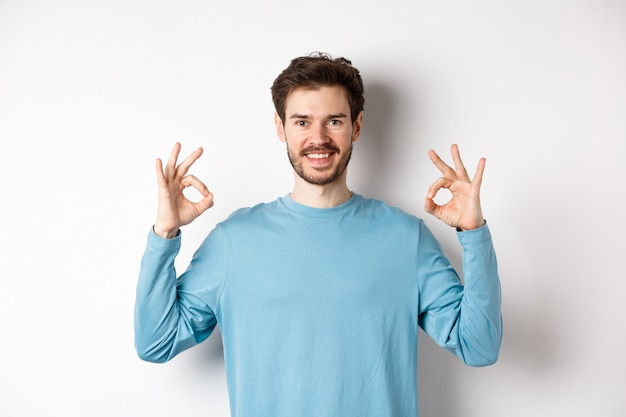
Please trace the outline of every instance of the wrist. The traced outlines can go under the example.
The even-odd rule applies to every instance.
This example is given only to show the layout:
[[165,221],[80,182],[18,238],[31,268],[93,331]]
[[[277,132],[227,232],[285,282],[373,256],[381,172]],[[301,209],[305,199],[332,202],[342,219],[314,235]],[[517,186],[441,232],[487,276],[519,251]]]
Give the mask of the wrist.
[[484,226],[486,224],[486,220],[484,219],[482,223],[478,226],[473,228],[462,228],[458,226],[456,226],[456,231],[458,232],[462,232],[477,229]]
[[159,228],[156,224],[153,227],[153,232],[158,236],[164,239],[171,239],[177,236],[179,231],[179,229],[178,228],[174,230],[170,229],[163,229]]

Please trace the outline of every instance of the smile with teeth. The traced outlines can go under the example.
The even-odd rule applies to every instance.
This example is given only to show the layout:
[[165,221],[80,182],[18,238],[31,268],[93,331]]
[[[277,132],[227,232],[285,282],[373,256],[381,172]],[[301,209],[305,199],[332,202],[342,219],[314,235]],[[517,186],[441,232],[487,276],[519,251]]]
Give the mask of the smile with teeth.
[[309,153],[311,154],[306,154],[307,157],[313,159],[324,159],[329,157],[330,155],[330,153]]

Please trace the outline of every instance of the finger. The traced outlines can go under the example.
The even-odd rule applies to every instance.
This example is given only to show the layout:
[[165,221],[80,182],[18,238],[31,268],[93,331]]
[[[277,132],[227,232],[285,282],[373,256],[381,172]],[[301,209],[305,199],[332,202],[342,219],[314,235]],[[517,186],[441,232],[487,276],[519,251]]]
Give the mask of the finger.
[[176,169],[176,165],[177,161],[181,148],[181,144],[178,142],[176,142],[169,157],[168,162],[165,169],[165,178],[171,178],[175,175]]
[[435,151],[431,149],[428,153],[429,157],[433,163],[440,171],[444,176],[452,178],[456,175],[454,170],[443,161]]
[[166,183],[166,179],[163,171],[162,160],[159,158],[156,159],[155,168],[157,179],[157,184],[160,186],[164,186]]
[[481,158],[478,163],[478,165],[474,176],[472,180],[472,182],[479,190],[482,183],[483,176],[484,170],[486,164],[486,160],[485,158]]
[[176,176],[181,177],[185,176],[188,170],[193,163],[203,154],[203,150],[200,146],[184,160],[176,169]]
[[457,144],[453,144],[451,147],[451,151],[452,157],[454,163],[457,176],[466,181],[469,182],[469,177],[462,161],[459,150]]
[[189,175],[182,178],[181,183],[185,188],[189,187],[193,187],[205,197],[210,194],[208,187],[199,179],[192,175]]
[[207,192],[209,193],[203,197],[200,201],[196,203],[200,214],[202,213],[213,206],[214,202],[213,198],[213,194],[211,192]]
[[441,177],[435,181],[429,188],[427,192],[427,198],[433,199],[436,195],[440,189],[444,188],[447,189],[452,185],[452,181],[451,180],[444,177]]
[[196,202],[193,202],[199,215],[214,205],[213,194],[209,190],[204,183],[194,176],[190,175],[183,178],[180,182],[186,187],[193,187],[203,195],[202,199]]

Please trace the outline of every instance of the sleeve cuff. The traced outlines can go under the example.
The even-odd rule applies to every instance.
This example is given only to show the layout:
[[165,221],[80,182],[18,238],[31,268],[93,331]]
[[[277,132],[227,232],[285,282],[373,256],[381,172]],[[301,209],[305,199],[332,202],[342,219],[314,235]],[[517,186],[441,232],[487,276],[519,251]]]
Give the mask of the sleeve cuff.
[[[456,231],[459,232],[466,232],[471,230],[464,230],[459,227],[456,227]],[[477,228],[478,229],[479,229],[485,226],[487,222],[485,218],[483,225]],[[473,230],[477,230],[475,229],[470,229]]]
[[461,244],[476,242],[487,241],[491,241],[491,234],[486,221],[483,225],[475,229],[468,230],[464,230],[458,233],[457,234],[458,239]]
[[179,249],[181,242],[181,237],[182,233],[180,229],[178,231],[175,237],[168,239],[163,238],[158,235],[154,232],[154,226],[150,228],[148,236],[148,245],[155,249],[162,250],[166,250]]

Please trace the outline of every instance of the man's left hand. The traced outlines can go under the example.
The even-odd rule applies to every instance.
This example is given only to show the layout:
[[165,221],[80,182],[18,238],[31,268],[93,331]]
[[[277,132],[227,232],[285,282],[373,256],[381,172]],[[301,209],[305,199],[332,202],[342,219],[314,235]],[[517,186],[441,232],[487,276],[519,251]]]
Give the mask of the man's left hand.
[[[480,190],[486,159],[482,158],[479,160],[475,175],[471,181],[461,159],[458,147],[455,143],[451,148],[452,157],[454,164],[454,169],[445,163],[433,150],[429,150],[429,157],[443,175],[429,187],[424,206],[425,211],[433,215],[449,225],[464,230],[471,230],[482,226],[485,222],[482,213],[480,201]],[[448,189],[452,195],[450,200],[442,205],[435,203],[434,199],[436,195],[442,188]]]

